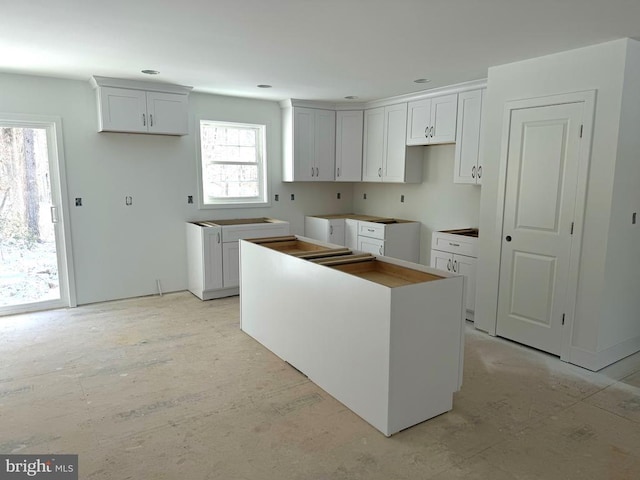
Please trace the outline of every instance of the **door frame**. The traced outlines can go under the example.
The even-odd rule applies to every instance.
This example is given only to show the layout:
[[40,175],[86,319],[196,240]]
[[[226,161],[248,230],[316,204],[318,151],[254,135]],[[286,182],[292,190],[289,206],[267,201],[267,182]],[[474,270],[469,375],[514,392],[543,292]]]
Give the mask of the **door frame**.
[[0,116],[0,126],[9,126],[21,128],[44,128],[47,133],[47,144],[49,160],[50,180],[53,205],[58,209],[59,222],[62,226],[56,247],[58,260],[58,274],[60,290],[60,300],[52,300],[13,306],[11,308],[12,312],[19,313],[61,307],[77,307],[74,265],[72,251],[69,204],[66,171],[66,165],[63,146],[62,125],[62,120],[59,116],[10,113],[2,112]]
[[[571,241],[568,278],[565,313],[565,322],[562,329],[561,348],[560,359],[568,361],[570,355],[571,341],[573,334],[579,276],[579,269],[582,246],[582,237],[584,225],[586,199],[595,115],[596,95],[596,90],[590,90],[521,99],[506,102],[504,109],[500,158],[498,168],[498,196],[496,216],[496,230],[500,235],[499,258],[502,258],[504,227],[504,213],[507,181],[506,183],[508,152],[512,113],[516,110],[573,103],[583,103],[584,107],[582,138],[579,152],[578,165],[578,173],[574,214],[574,229]],[[500,294],[499,289],[495,299],[496,305],[496,314],[490,334],[496,336],[498,317],[498,298]],[[498,286],[500,282],[500,274],[498,274]]]

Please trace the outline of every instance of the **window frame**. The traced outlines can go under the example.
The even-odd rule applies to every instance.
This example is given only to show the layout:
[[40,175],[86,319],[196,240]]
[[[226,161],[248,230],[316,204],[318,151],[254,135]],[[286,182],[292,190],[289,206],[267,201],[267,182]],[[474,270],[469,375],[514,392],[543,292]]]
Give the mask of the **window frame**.
[[[198,199],[199,209],[236,208],[266,207],[270,206],[269,197],[269,183],[267,153],[267,124],[242,122],[227,120],[213,120],[205,117],[197,119],[197,165]],[[213,200],[211,196],[205,198],[203,181],[204,177],[204,168],[202,154],[202,141],[201,132],[202,126],[207,124],[219,126],[236,127],[247,127],[254,128],[258,130],[260,158],[258,162],[258,182],[260,193],[257,197],[232,197],[225,199],[217,199]],[[241,162],[228,162],[233,165],[244,164]]]

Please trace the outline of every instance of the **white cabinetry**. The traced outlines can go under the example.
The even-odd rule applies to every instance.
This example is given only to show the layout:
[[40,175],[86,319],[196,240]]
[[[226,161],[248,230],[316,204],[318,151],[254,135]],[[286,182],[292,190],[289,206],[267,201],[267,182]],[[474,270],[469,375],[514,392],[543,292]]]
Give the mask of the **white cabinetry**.
[[283,181],[334,181],[335,155],[335,111],[320,109],[289,106],[283,108],[284,161],[283,170]]
[[407,103],[388,106],[365,110],[364,117],[363,162],[363,181],[376,182],[417,183],[422,182],[422,150],[418,149],[408,148],[405,143],[407,115]]
[[363,110],[357,111],[336,111],[336,148],[335,159],[336,165],[335,180],[347,182],[362,181],[363,115]]
[[482,172],[482,166],[480,162],[481,118],[485,89],[459,93],[458,98],[458,118],[454,159],[454,183],[481,184]]
[[188,222],[186,226],[187,244],[188,288],[191,292],[202,300],[206,300],[238,294],[239,278],[239,239],[245,239],[285,235],[289,233],[289,223],[278,220],[261,218],[253,219],[219,220],[196,222]]
[[477,249],[477,237],[471,237],[454,233],[440,232],[433,232],[432,237],[432,245],[430,265],[435,268],[464,276],[466,279],[465,290],[466,318],[470,320],[474,320],[476,281]]
[[[464,332],[462,314],[463,278],[422,266],[388,258],[329,267],[287,254],[283,247],[241,241],[242,279],[240,301],[241,329],[285,361],[301,371],[315,383],[385,435],[389,435],[452,409],[452,394],[460,388],[462,377]],[[291,245],[298,252],[301,246]]]
[[188,135],[188,94],[191,88],[179,86],[115,79],[104,77],[92,77],[92,83],[97,90],[98,110],[98,131],[102,131],[175,135]]
[[345,245],[345,219],[343,218],[320,217],[306,216],[305,219],[305,236],[324,242],[339,245]]
[[445,143],[451,143],[456,141],[456,120],[458,97],[458,93],[444,96],[429,98],[408,103],[408,125],[406,135],[406,145],[423,145]]

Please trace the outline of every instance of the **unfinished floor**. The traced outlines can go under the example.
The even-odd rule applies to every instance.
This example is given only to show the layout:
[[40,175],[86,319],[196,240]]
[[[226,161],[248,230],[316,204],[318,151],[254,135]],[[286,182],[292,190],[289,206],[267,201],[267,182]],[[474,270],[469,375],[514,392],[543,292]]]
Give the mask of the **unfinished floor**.
[[229,480],[252,479],[304,480],[337,479],[640,479],[640,355],[632,356],[596,374],[544,354],[467,328],[464,383],[450,412],[387,438],[239,330],[239,297],[202,302],[187,292],[83,306],[78,308],[0,318],[0,453],[78,453],[81,479],[210,479]]

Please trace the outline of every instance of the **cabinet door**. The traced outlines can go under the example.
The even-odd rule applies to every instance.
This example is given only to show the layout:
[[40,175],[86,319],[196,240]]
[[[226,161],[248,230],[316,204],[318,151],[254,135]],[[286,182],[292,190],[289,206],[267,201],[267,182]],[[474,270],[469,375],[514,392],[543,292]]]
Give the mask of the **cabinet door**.
[[305,221],[304,236],[324,242],[330,242],[329,236],[330,228],[330,220],[323,218],[314,217],[310,216],[306,216]]
[[314,161],[315,173],[314,180],[327,181],[331,181],[335,179],[334,175],[335,167],[335,122],[336,120],[335,111],[325,110],[315,110],[315,136],[314,140],[315,148]]
[[146,92],[146,106],[148,117],[148,129],[150,133],[165,134],[184,135],[188,134],[188,100],[187,95],[157,92]]
[[429,139],[429,144],[452,143],[456,141],[456,123],[457,114],[458,94],[453,94],[440,97],[436,97],[432,99],[431,112],[431,125]]
[[223,280],[223,284],[224,288],[236,287],[239,286],[239,241],[233,241],[231,242],[226,242],[222,244]]
[[202,229],[203,239],[204,278],[204,291],[218,289],[223,287],[223,266],[221,235],[221,227],[207,227]]
[[473,184],[477,183],[478,177],[478,163],[480,135],[482,100],[482,90],[460,93],[458,103],[458,120],[455,151],[454,158],[454,183],[466,183]]
[[407,103],[402,104],[385,107],[385,153],[383,171],[383,181],[388,182],[405,182],[406,144]]
[[311,109],[295,107],[293,113],[293,160],[294,180],[299,181],[304,181],[315,180],[315,145],[314,141],[315,135],[315,111]]
[[358,237],[359,221],[352,219],[345,219],[345,247],[352,249],[358,249]]
[[335,244],[343,246],[345,245],[345,219],[331,219],[329,226],[329,242]]
[[146,110],[146,99],[145,92],[140,90],[127,89],[107,87],[101,87],[99,95],[100,103],[100,122],[99,131],[136,132],[147,132],[148,120]]
[[430,263],[431,267],[437,269],[451,272],[453,265],[453,255],[449,253],[436,250],[431,250],[431,256]]
[[336,165],[335,180],[351,182],[362,180],[362,166],[363,134],[363,111],[338,111],[336,114]]
[[466,310],[473,312],[475,308],[476,278],[476,273],[477,259],[472,257],[463,256],[453,254],[453,269],[454,273],[457,273],[466,277]]
[[375,255],[384,255],[384,240],[374,239],[373,238],[358,236],[358,250]]
[[427,99],[411,102],[408,104],[406,145],[425,145],[429,143],[429,136],[431,124],[431,99]]
[[376,109],[365,110],[364,115],[363,163],[363,171],[362,180],[370,182],[381,182],[384,152],[385,118],[385,107],[375,108]]

